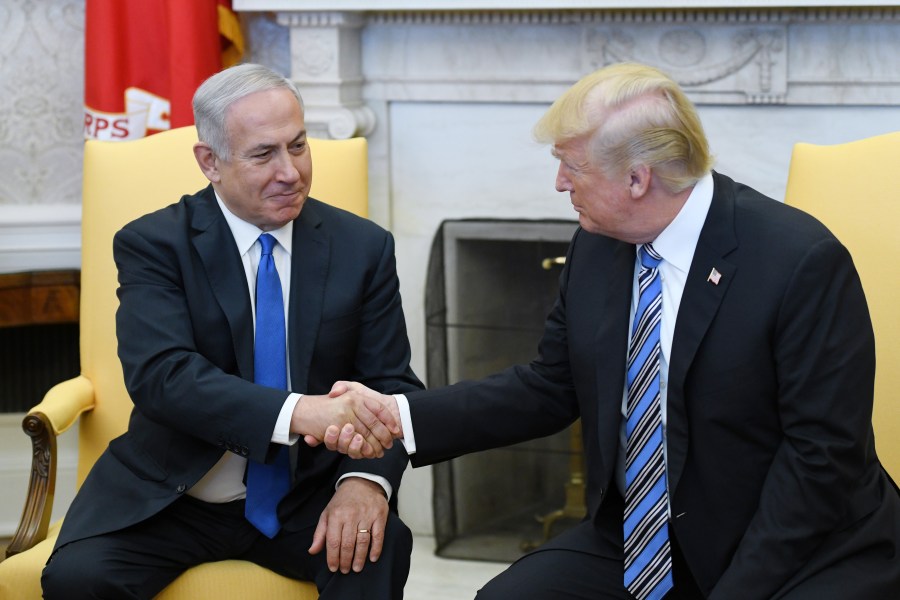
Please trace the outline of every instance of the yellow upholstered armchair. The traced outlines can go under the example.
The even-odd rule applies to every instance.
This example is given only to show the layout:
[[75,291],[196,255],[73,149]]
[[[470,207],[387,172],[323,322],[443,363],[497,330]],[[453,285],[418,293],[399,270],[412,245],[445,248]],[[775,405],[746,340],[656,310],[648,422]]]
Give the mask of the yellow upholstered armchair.
[[[33,442],[33,461],[29,489],[22,520],[0,567],[0,599],[41,598],[40,573],[57,537],[62,515],[53,515],[56,522],[50,526],[56,471],[56,437],[77,422],[79,446],[77,480],[79,486],[109,441],[125,430],[132,405],[125,388],[115,334],[117,274],[112,255],[112,235],[129,221],[178,200],[182,194],[195,192],[208,184],[193,158],[192,145],[198,138],[194,127],[185,127],[131,142],[88,141],[85,146],[83,196],[80,344],[81,376],[54,386],[40,403],[29,412],[22,425]],[[246,597],[249,589],[255,597],[317,599],[316,586],[288,579],[249,562],[227,561],[201,565],[186,572],[157,597],[161,599],[208,597],[222,599]],[[367,213],[367,146],[364,138],[339,141],[309,139],[314,165],[312,195],[366,217]]]
[[793,150],[785,198],[785,202],[812,214],[824,223],[847,247],[860,274],[874,326],[876,346],[876,368],[874,420],[877,451],[883,465],[896,481],[900,481],[900,315],[900,235],[897,230],[900,219],[900,131],[844,144],[823,146],[802,143],[796,144]]

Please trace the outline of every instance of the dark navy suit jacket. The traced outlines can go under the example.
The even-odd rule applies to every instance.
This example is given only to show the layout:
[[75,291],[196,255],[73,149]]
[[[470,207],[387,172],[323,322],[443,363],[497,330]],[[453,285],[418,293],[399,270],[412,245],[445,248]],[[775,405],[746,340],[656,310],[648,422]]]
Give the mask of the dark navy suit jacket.
[[[119,274],[117,336],[127,389],[135,405],[126,434],[114,440],[96,463],[71,506],[56,545],[123,528],[152,516],[186,492],[229,450],[256,461],[273,459],[276,446],[269,441],[287,392],[253,384],[253,321],[246,277],[234,240],[211,187],[129,224],[115,235],[113,251]],[[294,225],[288,325],[289,361],[292,391],[309,394],[326,394],[336,380],[357,380],[386,393],[408,392],[423,387],[409,367],[410,350],[401,303],[391,234],[369,221],[309,197]],[[294,487],[278,508],[286,529],[314,525],[334,491],[335,481],[346,472],[363,471],[384,476],[397,491],[408,459],[399,443],[381,459],[354,461],[320,447],[309,448],[299,440]]]

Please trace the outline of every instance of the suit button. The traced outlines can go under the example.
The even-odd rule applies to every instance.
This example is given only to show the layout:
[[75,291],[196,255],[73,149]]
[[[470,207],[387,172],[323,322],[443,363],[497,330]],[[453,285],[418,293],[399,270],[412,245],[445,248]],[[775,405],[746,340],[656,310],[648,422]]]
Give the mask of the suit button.
[[179,484],[176,489],[176,492],[179,494],[184,493],[186,490],[186,485],[184,484]]
[[240,453],[244,456],[248,456],[249,454],[249,448],[245,446],[241,446]]

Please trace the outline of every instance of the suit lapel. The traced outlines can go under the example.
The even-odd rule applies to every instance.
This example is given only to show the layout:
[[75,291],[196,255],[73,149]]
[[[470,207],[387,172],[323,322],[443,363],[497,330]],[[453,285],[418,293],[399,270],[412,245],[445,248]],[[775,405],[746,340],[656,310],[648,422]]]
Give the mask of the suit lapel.
[[293,234],[292,267],[288,329],[290,354],[291,384],[293,392],[308,393],[309,373],[316,337],[322,314],[326,281],[329,269],[330,249],[327,236],[321,227],[322,221],[314,201],[309,198],[294,225]]
[[193,234],[192,242],[204,267],[211,289],[226,317],[231,331],[235,354],[240,374],[244,379],[253,380],[253,329],[251,304],[243,266],[232,235],[217,203],[211,185],[199,194],[192,206],[191,223]]
[[687,376],[697,351],[716,314],[736,272],[736,266],[725,258],[737,245],[734,220],[734,202],[732,190],[722,178],[714,174],[715,187],[711,206],[700,235],[686,283],[677,317],[668,375],[667,416],[667,459],[670,491],[675,489],[682,473],[688,450],[689,428],[684,390]]

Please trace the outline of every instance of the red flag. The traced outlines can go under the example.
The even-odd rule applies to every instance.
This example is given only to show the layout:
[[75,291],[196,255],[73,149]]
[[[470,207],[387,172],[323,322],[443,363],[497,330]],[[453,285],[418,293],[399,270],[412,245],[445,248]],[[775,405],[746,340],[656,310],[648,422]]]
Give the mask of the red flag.
[[90,139],[123,140],[140,138],[158,131],[193,124],[191,99],[198,85],[209,76],[238,61],[243,50],[243,42],[238,21],[228,0],[86,0],[86,61],[84,135]]

